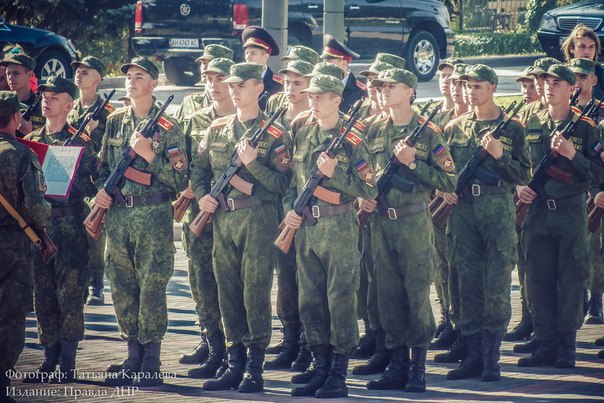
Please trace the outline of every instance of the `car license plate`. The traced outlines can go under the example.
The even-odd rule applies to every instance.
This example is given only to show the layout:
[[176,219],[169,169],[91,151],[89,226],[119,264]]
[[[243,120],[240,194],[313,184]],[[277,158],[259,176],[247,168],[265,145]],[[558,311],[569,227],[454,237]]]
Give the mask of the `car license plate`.
[[173,48],[199,48],[199,39],[185,38],[173,38],[171,39],[170,40],[170,47]]

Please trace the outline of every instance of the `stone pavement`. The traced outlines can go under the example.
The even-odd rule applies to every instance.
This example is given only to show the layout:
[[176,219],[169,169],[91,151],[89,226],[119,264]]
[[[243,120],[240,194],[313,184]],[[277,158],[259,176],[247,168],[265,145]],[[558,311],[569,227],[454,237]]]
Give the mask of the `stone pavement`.
[[[105,286],[106,306],[85,306],[86,336],[78,351],[77,366],[81,380],[76,384],[40,385],[24,384],[21,379],[13,378],[11,391],[18,402],[65,402],[72,401],[101,402],[114,401],[118,402],[189,401],[220,402],[231,401],[294,402],[319,401],[313,398],[292,398],[289,394],[291,372],[265,371],[265,393],[246,395],[234,391],[206,392],[200,388],[202,381],[186,378],[188,366],[178,364],[180,353],[190,352],[198,343],[199,333],[188,283],[186,258],[179,242],[176,242],[177,251],[174,275],[168,286],[169,327],[162,348],[163,371],[170,374],[164,386],[144,389],[112,388],[102,386],[103,372],[108,364],[121,361],[126,352],[126,343],[120,340],[114,315],[109,287]],[[429,351],[427,367],[428,392],[421,394],[412,394],[401,391],[369,391],[363,385],[375,376],[349,376],[348,382],[350,398],[339,401],[427,401],[431,402],[456,401],[591,401],[604,400],[604,360],[599,359],[593,341],[604,334],[604,325],[585,325],[578,334],[577,367],[571,371],[546,367],[532,369],[520,368],[515,365],[519,355],[512,353],[512,343],[504,342],[502,348],[502,381],[486,383],[476,379],[460,381],[446,381],[446,371],[456,366],[452,364],[436,364],[431,360],[437,351]],[[42,350],[37,341],[35,314],[28,316],[26,346],[16,366],[16,372],[33,371],[42,360]],[[513,313],[511,328],[519,319],[520,310],[518,284],[515,274],[512,289]],[[273,313],[273,329],[280,327],[277,315]],[[276,285],[272,285],[273,309],[275,305]],[[273,343],[279,339],[280,333],[274,330]],[[362,361],[351,359],[351,368]],[[437,303],[433,303],[434,312],[438,313]]]

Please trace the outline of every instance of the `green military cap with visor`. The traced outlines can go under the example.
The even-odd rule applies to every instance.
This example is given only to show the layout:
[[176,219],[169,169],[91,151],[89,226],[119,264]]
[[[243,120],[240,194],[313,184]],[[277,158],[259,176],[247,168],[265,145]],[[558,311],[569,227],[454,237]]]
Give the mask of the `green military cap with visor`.
[[372,63],[367,70],[362,70],[359,74],[364,76],[366,77],[372,74],[377,75],[382,71],[394,68],[396,68],[397,67],[389,63],[375,61],[377,62]]
[[483,64],[476,64],[468,67],[460,78],[461,80],[474,79],[478,81],[488,81],[489,83],[497,85],[498,83],[498,77],[494,70],[490,67]]
[[312,72],[314,66],[310,63],[302,60],[292,60],[287,63],[287,67],[283,69],[278,72],[279,74],[292,73],[300,75],[305,76]]
[[121,70],[125,75],[130,67],[137,67],[142,69],[149,73],[154,80],[157,80],[159,76],[159,71],[156,65],[152,61],[145,57],[136,57],[130,61],[132,62],[121,65]]
[[345,77],[345,71],[338,66],[334,64],[325,62],[320,62],[314,66],[313,71],[305,76],[310,77],[321,74],[322,75],[329,75],[337,78],[341,80]]
[[104,63],[99,59],[93,56],[86,56],[80,61],[75,61],[70,64],[75,71],[80,65],[96,70],[100,75],[102,79],[106,75],[106,67]]
[[387,70],[380,72],[377,79],[373,80],[372,85],[378,86],[385,83],[395,84],[398,83],[403,83],[411,88],[416,89],[418,80],[416,75],[409,71],[404,69],[396,68],[392,68]]
[[71,81],[60,77],[50,77],[46,83],[39,86],[38,88],[40,92],[50,91],[56,93],[67,93],[72,99],[76,99],[78,90],[77,86]]
[[213,73],[217,73],[225,76],[229,76],[231,67],[235,64],[231,59],[225,58],[215,58],[210,60],[208,64],[206,69],[201,74]]
[[450,77],[451,80],[455,81],[460,79],[461,77],[470,66],[469,64],[463,63],[458,63],[454,65],[454,70],[451,76]]
[[389,53],[377,53],[376,57],[374,62],[382,62],[387,63],[392,65],[396,68],[404,68],[407,61],[403,58]]
[[569,64],[569,68],[576,74],[580,74],[584,75],[595,74],[595,67],[596,63],[593,60],[584,58],[576,58],[571,60]]
[[550,57],[546,57],[538,59],[533,64],[534,68],[531,73],[531,75],[536,76],[538,76],[548,71],[549,67],[555,64],[559,64],[562,63],[558,60],[554,58]]
[[19,46],[16,46],[9,49],[5,54],[3,60],[0,61],[0,65],[5,66],[9,64],[15,64],[23,66],[30,71],[32,71],[35,69],[36,63],[34,59],[24,53],[23,49]]
[[233,59],[234,54],[233,50],[225,46],[218,44],[210,44],[205,46],[203,50],[203,54],[194,60],[197,62],[204,60],[208,61],[212,60],[216,58],[222,58]]
[[445,67],[449,67],[454,68],[455,64],[465,63],[460,59],[449,58],[442,60],[439,64],[437,68],[438,71],[440,71]]
[[0,116],[9,116],[17,112],[22,109],[26,109],[27,105],[23,104],[18,100],[17,93],[13,91],[0,91]]
[[301,91],[302,93],[321,94],[328,92],[333,92],[340,96],[341,96],[344,90],[344,85],[342,81],[333,76],[329,75],[319,74],[312,77],[310,84],[308,88]]
[[308,47],[301,45],[295,45],[290,48],[286,56],[281,57],[280,60],[283,62],[287,62],[295,60],[301,60],[312,64],[313,65],[317,64],[320,60],[320,55],[314,50]]
[[240,83],[250,79],[256,79],[262,81],[263,66],[257,63],[249,62],[242,62],[244,63],[234,64],[230,69],[229,77],[222,82],[229,83]]
[[516,80],[516,82],[525,81],[533,81],[534,77],[533,71],[535,70],[535,66],[529,66],[524,69],[522,73]]
[[567,66],[563,64],[555,64],[550,66],[547,72],[541,73],[538,77],[544,77],[551,76],[567,82],[573,87],[576,83],[577,79],[575,73]]

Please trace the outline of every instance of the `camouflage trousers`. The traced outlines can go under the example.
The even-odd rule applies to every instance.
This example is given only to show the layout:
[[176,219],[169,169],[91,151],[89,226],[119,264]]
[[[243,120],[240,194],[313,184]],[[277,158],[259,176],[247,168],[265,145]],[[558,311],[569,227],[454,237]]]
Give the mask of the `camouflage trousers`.
[[472,335],[484,329],[499,337],[504,336],[511,317],[511,303],[510,299],[511,273],[517,259],[517,236],[515,228],[515,208],[511,194],[495,194],[476,197],[469,201],[461,200],[455,207],[449,220],[448,233],[448,242],[450,257],[450,267],[449,286],[451,302],[451,309],[459,319],[459,328],[463,335]]
[[84,339],[84,298],[88,283],[89,276],[87,267],[88,263],[88,247],[87,234],[82,223],[89,210],[82,202],[82,208],[80,214],[71,214],[52,218],[52,225],[49,234],[58,249],[58,253],[55,259],[46,265],[42,260],[41,255],[36,254],[34,266],[35,290],[34,304],[38,323],[39,341],[46,346],[51,346],[60,341],[79,341]]
[[[276,251],[277,296],[277,302],[276,306],[277,314],[284,327],[287,326],[300,326],[300,319],[298,307],[298,286],[296,278],[296,259],[295,248],[291,248],[288,254],[284,254]],[[283,220],[283,213],[280,209],[279,222]]]
[[[183,248],[185,249],[188,259],[188,268],[190,288],[196,311],[202,328],[207,334],[211,334],[221,329],[221,319],[218,298],[218,289],[212,266],[212,252],[213,236],[212,223],[207,224],[199,237],[195,237],[190,231],[188,223],[183,223]],[[192,202],[189,215],[189,222],[198,214],[199,210],[195,202]]]
[[600,224],[598,230],[594,233],[588,232],[588,234],[590,245],[590,267],[589,276],[587,284],[587,288],[593,293],[604,293],[604,225]]
[[518,278],[520,286],[520,291],[521,299],[526,303],[528,308],[530,298],[529,293],[528,281],[526,279],[527,264],[526,253],[522,244],[522,234],[523,228],[517,228],[518,244],[517,248],[518,250],[518,260],[517,264],[518,274]]
[[542,204],[534,202],[527,213],[523,235],[523,243],[527,256],[527,279],[530,291],[529,303],[536,337],[540,340],[556,341],[559,333],[574,332],[583,324],[583,294],[589,273],[588,260],[588,243],[586,237],[587,215],[584,202],[562,207],[552,211]]
[[[102,286],[102,284],[92,284],[96,281],[102,281],[105,269],[104,268],[105,264],[104,260],[106,241],[106,232],[102,231],[98,239],[96,240],[88,235],[87,237],[88,243],[88,253],[89,257],[88,264],[88,271],[90,275],[90,280],[89,285]],[[94,199],[86,199],[88,205],[92,207],[94,203]]]
[[0,373],[4,374],[9,369],[13,368],[24,347],[25,339],[26,319],[33,301],[33,256],[32,243],[20,228],[16,227],[11,230],[0,228],[0,258],[2,265],[0,272],[0,341]]
[[428,348],[435,332],[436,327],[429,296],[433,278],[434,246],[434,238],[430,214],[426,211],[393,220],[381,214],[376,214],[372,226],[371,241],[377,281],[378,301],[382,325],[386,335],[386,347],[390,349],[402,346]]
[[[437,226],[433,225],[436,255],[434,260],[436,269],[433,280],[436,292],[441,304],[445,310],[448,310],[450,305],[449,288],[448,280],[449,276],[449,266],[446,235],[446,226],[442,228],[438,228]],[[455,318],[451,318],[452,322]],[[456,321],[452,323],[456,325]]]
[[173,272],[175,250],[173,232],[172,205],[168,202],[159,205],[131,208],[113,206],[108,210],[105,221],[105,228],[107,232],[106,271],[110,282],[114,307],[121,337],[127,340],[137,340],[142,344],[153,342],[160,342],[166,333],[168,320],[167,311],[166,288]]
[[297,232],[295,242],[298,267],[297,275],[299,290],[299,310],[305,336],[309,346],[332,345],[335,353],[347,355],[351,354],[357,346],[359,341],[356,306],[356,296],[359,286],[360,254],[357,246],[358,238],[358,226],[354,212],[341,215],[329,217],[321,217],[316,225],[312,226],[303,225]]
[[377,283],[375,271],[375,267],[373,262],[371,242],[371,226],[370,224],[360,232],[359,241],[359,250],[361,254],[360,275],[360,285],[357,294],[357,309],[359,319],[367,320],[371,329],[375,330],[381,328],[380,313],[378,303],[378,296]]
[[213,225],[214,235],[213,253],[213,268],[218,287],[219,305],[228,347],[242,343],[247,347],[266,348],[270,342],[271,332],[271,305],[270,296],[272,284],[272,278],[276,249],[271,245],[277,235],[278,219],[277,206],[268,203],[258,207],[241,209],[225,213],[220,212],[215,215]]

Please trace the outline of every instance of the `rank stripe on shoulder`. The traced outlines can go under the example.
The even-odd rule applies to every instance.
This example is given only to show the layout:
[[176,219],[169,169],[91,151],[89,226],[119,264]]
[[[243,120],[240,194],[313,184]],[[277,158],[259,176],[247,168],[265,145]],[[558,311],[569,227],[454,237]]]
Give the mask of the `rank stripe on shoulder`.
[[364,91],[368,90],[367,89],[366,85],[361,82],[358,80],[356,80],[356,83],[357,87]]
[[274,81],[282,85],[283,85],[284,81],[282,77],[278,75],[274,74],[273,75],[273,81]]
[[109,103],[108,102],[105,106],[105,109],[110,113],[114,112],[117,109],[114,106]]
[[362,141],[362,139],[358,136],[355,134],[351,132],[349,132],[346,136],[346,138],[349,142],[355,146],[359,145]]
[[361,122],[362,121],[356,120],[354,124],[354,127],[361,131],[363,131],[366,127],[366,125]]
[[[435,123],[431,122],[429,122],[427,126],[431,129],[436,133],[440,133],[443,131]],[[420,125],[425,123],[427,119],[424,117],[420,115],[418,121]]]
[[266,131],[272,136],[277,139],[279,139],[281,136],[283,132],[275,126],[272,125],[268,127]]
[[591,125],[591,126],[595,128],[597,126],[595,122],[590,118],[586,116],[584,116],[580,119],[586,122]]
[[72,135],[77,133],[77,128],[76,130],[73,126],[69,125],[68,128],[68,130]]
[[158,125],[167,131],[171,129],[173,126],[173,125],[170,121],[163,117],[160,117],[158,121]]

